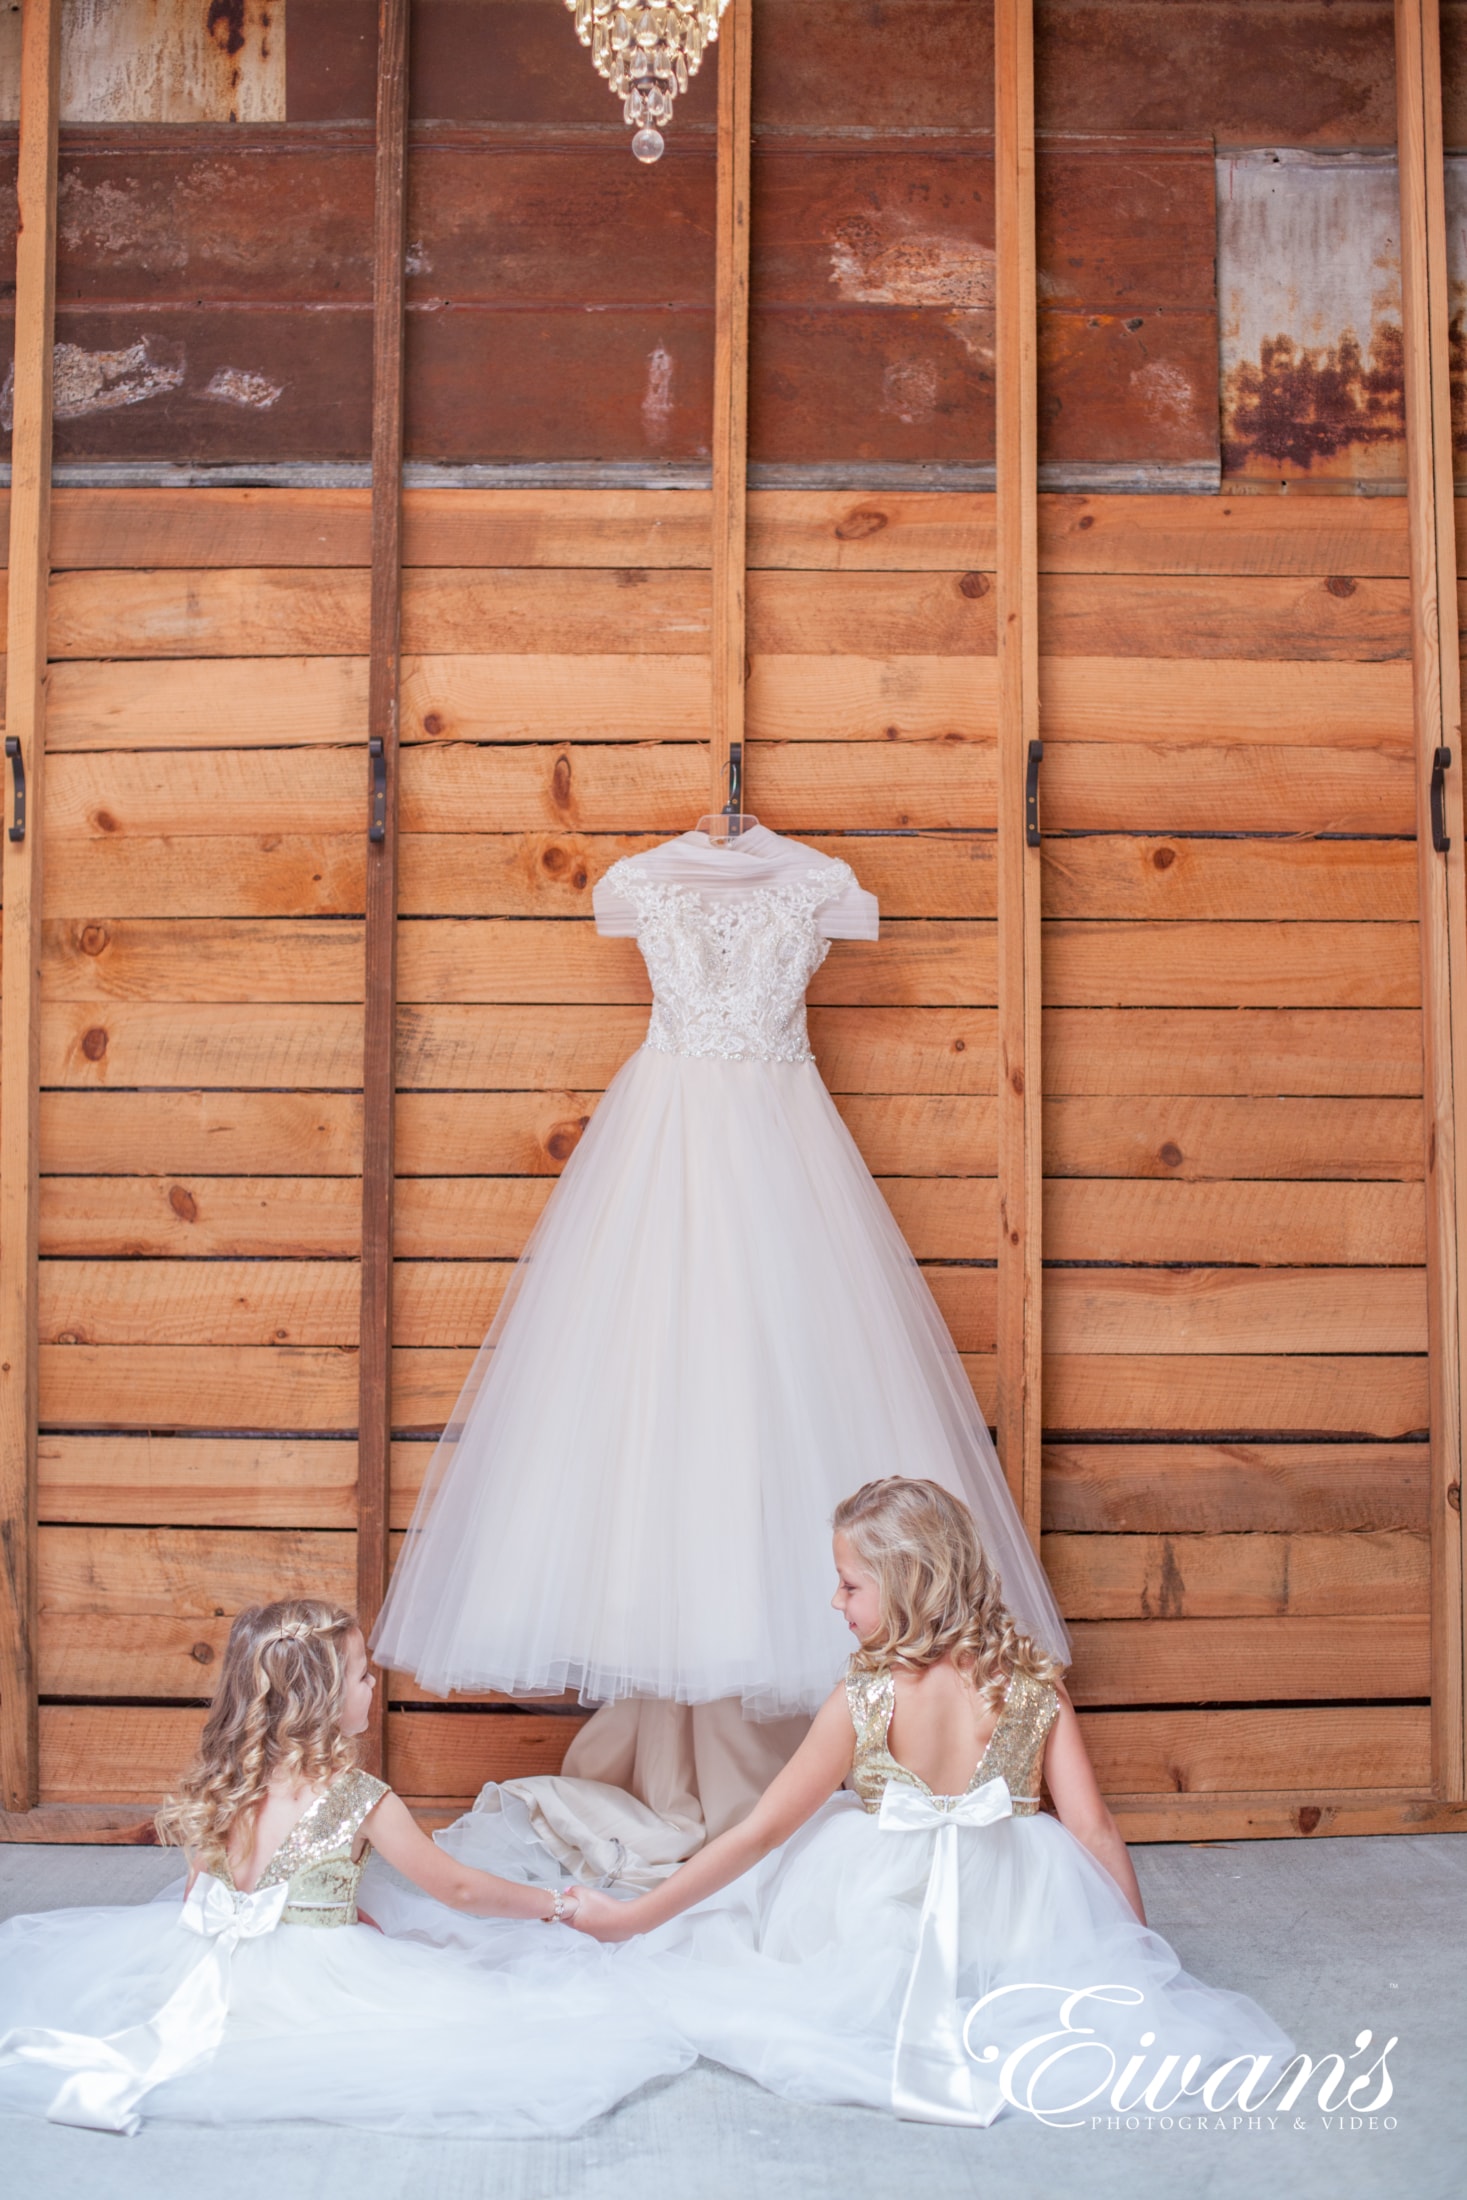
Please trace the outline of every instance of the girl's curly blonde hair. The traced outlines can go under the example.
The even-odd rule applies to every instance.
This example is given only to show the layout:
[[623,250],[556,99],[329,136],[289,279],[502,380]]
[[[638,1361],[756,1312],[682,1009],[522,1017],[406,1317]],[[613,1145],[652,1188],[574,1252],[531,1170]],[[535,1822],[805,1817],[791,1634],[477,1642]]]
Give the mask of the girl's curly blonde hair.
[[1019,1629],[1003,1602],[1001,1584],[981,1545],[968,1507],[940,1486],[927,1480],[890,1477],[868,1483],[836,1507],[831,1527],[845,1537],[878,1584],[881,1618],[877,1634],[862,1641],[853,1661],[858,1670],[871,1671],[892,1664],[920,1671],[948,1657],[971,1677],[987,1709],[998,1711],[1012,1673],[1054,1684],[1066,1669]]
[[297,1597],[241,1611],[230,1629],[218,1685],[196,1758],[175,1796],[169,1797],[154,1819],[160,1841],[186,1848],[204,1865],[221,1861],[231,1826],[261,1803],[272,1775],[283,1771],[310,1787],[322,1786],[355,1761],[355,1744],[340,1732],[348,1643],[359,1624],[352,1614],[323,1600]]

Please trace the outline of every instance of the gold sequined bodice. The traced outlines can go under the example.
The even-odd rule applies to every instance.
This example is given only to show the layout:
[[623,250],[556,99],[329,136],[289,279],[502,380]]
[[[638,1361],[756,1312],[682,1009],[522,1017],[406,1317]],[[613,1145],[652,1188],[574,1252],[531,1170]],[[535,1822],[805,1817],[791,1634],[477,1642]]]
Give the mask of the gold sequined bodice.
[[[1059,1708],[1055,1687],[1016,1673],[1011,1676],[998,1722],[965,1793],[1001,1775],[1009,1788],[1014,1815],[1033,1815],[1039,1810],[1042,1764],[1046,1740]],[[857,1740],[850,1783],[868,1813],[879,1811],[884,1788],[893,1783],[912,1786],[930,1794],[927,1784],[890,1754],[888,1734],[895,1703],[894,1675],[890,1667],[871,1673],[851,1668],[846,1675],[847,1697]]]
[[[280,1923],[324,1927],[356,1924],[356,1890],[368,1852],[355,1861],[352,1852],[362,1823],[388,1790],[387,1784],[362,1771],[351,1768],[343,1773],[311,1804],[274,1853],[257,1883],[257,1891],[288,1881],[289,1895]],[[232,1888],[234,1884],[228,1862],[222,1858],[215,1875]]]

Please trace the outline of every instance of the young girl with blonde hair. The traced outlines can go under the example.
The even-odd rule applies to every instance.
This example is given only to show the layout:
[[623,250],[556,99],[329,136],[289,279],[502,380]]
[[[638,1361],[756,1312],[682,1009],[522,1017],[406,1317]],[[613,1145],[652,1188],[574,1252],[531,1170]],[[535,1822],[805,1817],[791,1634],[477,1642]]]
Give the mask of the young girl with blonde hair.
[[[713,1841],[657,1888],[629,1902],[576,1889],[574,1923],[605,1942],[648,1932],[663,2000],[700,2052],[799,2100],[884,2106],[912,2119],[986,2125],[1008,2105],[1044,2113],[1132,2059],[1132,2091],[1154,2079],[1168,2099],[1235,2056],[1287,2054],[1286,2036],[1251,2000],[1190,1979],[1167,1943],[1148,1929],[1127,1848],[1101,1795],[1059,1666],[1015,1626],[965,1505],[935,1483],[894,1477],[865,1485],[834,1512],[835,1604],[857,1641],[845,1678],[817,1713],[809,1736],[745,1821]],[[1047,1784],[1057,1817],[1041,1811],[1041,1782]]]
[[[559,1927],[564,1897],[463,1866],[434,1845],[388,1786],[357,1767],[355,1742],[367,1725],[375,1684],[356,1619],[324,1601],[297,1598],[247,1610],[234,1620],[196,1762],[156,1819],[160,1838],[183,1848],[190,1868],[183,1892],[139,1907],[77,1910],[16,1918],[0,1928],[0,2108],[42,2110],[55,2121],[134,2133],[145,2115],[214,2122],[307,2118],[393,2130],[503,2135],[571,2131],[653,2075],[684,2067],[692,2054],[638,1996],[634,1973]],[[355,1896],[368,1845],[438,1904],[500,1925],[478,1932],[472,1950],[387,1938],[358,1915]]]

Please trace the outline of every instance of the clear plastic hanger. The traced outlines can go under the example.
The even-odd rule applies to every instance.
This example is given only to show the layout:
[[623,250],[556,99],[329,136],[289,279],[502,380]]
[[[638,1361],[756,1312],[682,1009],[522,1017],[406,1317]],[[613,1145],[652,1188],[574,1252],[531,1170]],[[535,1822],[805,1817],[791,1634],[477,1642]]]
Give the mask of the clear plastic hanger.
[[728,772],[729,800],[720,812],[706,814],[698,819],[694,830],[705,833],[711,845],[726,847],[735,846],[743,834],[759,825],[757,817],[741,809],[742,781],[742,743],[733,743],[730,748]]

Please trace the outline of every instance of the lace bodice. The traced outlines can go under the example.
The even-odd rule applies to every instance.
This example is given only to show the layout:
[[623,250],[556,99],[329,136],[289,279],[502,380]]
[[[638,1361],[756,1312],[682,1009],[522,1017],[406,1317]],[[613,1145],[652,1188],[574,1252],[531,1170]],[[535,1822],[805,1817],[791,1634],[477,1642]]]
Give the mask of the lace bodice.
[[[1033,1815],[1039,1810],[1041,1774],[1045,1745],[1060,1704],[1054,1686],[1013,1673],[997,1724],[965,1793],[998,1776],[1005,1778],[1015,1815]],[[887,1739],[895,1702],[894,1676],[890,1668],[871,1673],[850,1668],[846,1677],[847,1697],[857,1741],[850,1783],[868,1812],[879,1812],[884,1789],[892,1783],[913,1786],[928,1794],[926,1783],[892,1757]]]
[[[288,1880],[290,1892],[280,1923],[314,1926],[350,1925],[357,1922],[355,1896],[366,1856],[354,1861],[352,1853],[362,1822],[388,1791],[387,1784],[359,1769],[343,1771],[306,1811],[274,1853],[257,1883],[256,1892]],[[235,1885],[226,1859],[220,1861],[215,1873],[229,1888]]]
[[810,1062],[804,992],[830,947],[817,924],[818,911],[854,886],[854,875],[846,863],[826,859],[780,884],[750,885],[736,895],[716,897],[650,877],[634,858],[623,858],[606,875],[606,883],[636,909],[637,939],[653,985],[654,1004],[645,1043],[654,1052],[773,1062]]

